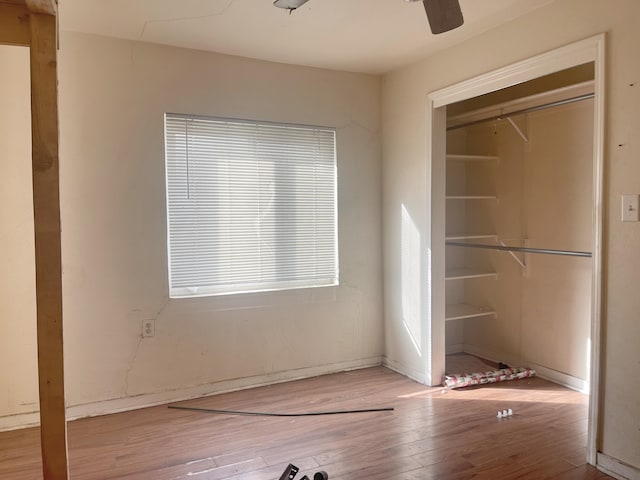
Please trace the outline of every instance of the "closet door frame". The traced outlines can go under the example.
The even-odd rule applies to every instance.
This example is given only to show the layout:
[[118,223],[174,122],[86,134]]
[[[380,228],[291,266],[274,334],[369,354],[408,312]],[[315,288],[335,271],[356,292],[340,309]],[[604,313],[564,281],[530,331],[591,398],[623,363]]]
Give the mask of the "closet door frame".
[[579,65],[593,62],[595,67],[594,89],[593,162],[593,239],[591,313],[591,336],[589,376],[589,410],[587,448],[587,462],[596,465],[599,434],[601,342],[602,305],[603,199],[605,59],[605,34],[604,33],[559,48],[430,93],[427,98],[427,183],[431,189],[431,204],[426,244],[428,254],[423,274],[428,279],[425,293],[428,307],[423,317],[423,350],[426,354],[425,384],[438,386],[445,371],[445,187],[446,169],[446,113],[447,105],[489,93]]

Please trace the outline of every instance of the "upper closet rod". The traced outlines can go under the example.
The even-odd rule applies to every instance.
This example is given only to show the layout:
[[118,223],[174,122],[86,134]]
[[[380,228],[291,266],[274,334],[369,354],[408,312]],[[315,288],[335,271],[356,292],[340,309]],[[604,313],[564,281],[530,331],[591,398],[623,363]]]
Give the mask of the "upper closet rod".
[[486,118],[447,127],[447,131],[453,130],[486,122],[494,120],[501,120],[508,117],[529,113],[545,109],[594,98],[595,94],[594,93],[590,93],[552,102],[537,106],[527,108],[508,112]]
[[544,249],[539,248],[519,247],[513,247],[507,246],[470,243],[451,241],[446,241],[445,245],[452,246],[489,249],[507,251],[520,252],[527,253],[548,254],[581,257],[592,257],[592,252],[586,252],[566,250]]

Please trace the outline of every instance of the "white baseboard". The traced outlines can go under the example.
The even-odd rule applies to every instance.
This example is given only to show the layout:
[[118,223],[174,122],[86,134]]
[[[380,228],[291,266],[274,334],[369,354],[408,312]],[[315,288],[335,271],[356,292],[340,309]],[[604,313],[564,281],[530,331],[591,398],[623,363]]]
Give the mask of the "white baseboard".
[[534,369],[539,377],[552,382],[583,393],[589,394],[589,382],[585,380],[531,362],[523,361],[513,357],[508,357],[501,356],[495,352],[491,352],[475,346],[465,344],[462,351],[494,362],[504,362],[511,366],[526,367]]
[[597,468],[603,472],[620,480],[640,480],[640,469],[624,463],[608,455],[599,452],[597,455]]
[[536,371],[536,375],[544,379],[561,385],[584,394],[589,394],[590,388],[590,382],[570,375],[529,362],[526,366],[532,368]]
[[39,410],[34,412],[24,413],[0,417],[0,432],[30,427],[38,426],[40,421]]
[[416,370],[409,368],[402,364],[396,361],[392,360],[387,357],[383,357],[382,361],[382,365],[388,368],[421,384],[425,384],[425,372]]
[[[66,415],[68,421],[89,417],[104,415],[144,408],[201,397],[291,381],[323,375],[371,367],[382,365],[382,356],[377,356],[357,360],[274,373],[231,380],[167,391],[101,401],[79,405],[67,406]],[[39,412],[0,417],[0,431],[12,430],[39,425]]]

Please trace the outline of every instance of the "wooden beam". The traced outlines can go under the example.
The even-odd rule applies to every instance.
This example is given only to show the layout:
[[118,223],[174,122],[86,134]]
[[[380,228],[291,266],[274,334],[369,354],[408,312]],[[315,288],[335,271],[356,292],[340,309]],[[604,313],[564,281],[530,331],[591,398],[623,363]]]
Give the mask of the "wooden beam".
[[54,16],[57,15],[57,0],[25,0],[28,8],[31,12],[52,15]]
[[56,17],[48,14],[32,13],[30,17],[31,45],[32,162],[35,247],[37,326],[42,459],[44,480],[68,480],[68,457],[64,389],[61,242],[59,195],[57,75]]
[[26,6],[22,5],[12,4],[0,2],[0,44],[4,44],[22,46],[28,46],[30,42],[29,19],[29,11]]

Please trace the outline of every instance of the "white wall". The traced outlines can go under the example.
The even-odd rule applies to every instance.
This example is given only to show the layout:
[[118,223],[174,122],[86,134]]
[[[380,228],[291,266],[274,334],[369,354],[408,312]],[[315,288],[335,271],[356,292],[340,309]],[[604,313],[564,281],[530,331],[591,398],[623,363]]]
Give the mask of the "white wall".
[[[380,202],[379,80],[374,77],[275,64],[193,51],[67,33],[62,38],[60,69],[62,200],[67,386],[69,403],[78,404],[322,366],[324,370],[375,363],[382,353]],[[331,126],[337,127],[339,221],[340,287],[274,293],[168,301],[167,294],[163,136],[163,112],[191,113]],[[140,321],[145,318],[156,318],[156,337],[141,339]]]
[[[379,125],[379,77],[268,63],[202,52],[63,32],[59,60],[61,195],[66,391],[69,416],[96,413],[261,383],[381,363],[383,343],[381,243],[381,167]],[[340,287],[176,300],[168,300],[166,240],[163,115],[166,111],[331,126],[337,128]],[[35,330],[19,334],[29,339],[29,348],[8,349],[15,371],[3,370],[3,383],[16,399],[0,399],[0,415],[22,413],[21,403],[32,401],[32,391],[21,392],[23,379],[33,375],[32,348]],[[1,251],[17,258],[11,263],[21,275],[28,275],[32,253],[26,244],[25,262],[18,262],[16,252]],[[141,320],[156,319],[156,337],[141,338]],[[22,315],[16,322],[31,321],[34,309],[30,302],[25,310],[12,307]],[[7,337],[0,337],[0,354],[4,359]],[[6,306],[1,301],[3,329]]]
[[21,47],[0,46],[0,266],[0,378],[0,425],[3,417],[11,414],[31,412],[38,409],[38,391],[37,368],[35,292],[34,240],[31,171],[31,149],[29,49]]
[[[383,192],[386,354],[390,363],[413,374],[424,374],[425,354],[415,350],[404,326],[401,281],[403,271],[400,226],[403,218],[412,218],[417,238],[429,234],[430,193],[427,187],[426,95],[430,92],[535,55],[602,32],[607,32],[607,104],[605,160],[606,166],[605,287],[604,328],[605,332],[601,448],[604,453],[640,468],[640,321],[640,296],[636,293],[640,268],[640,223],[620,223],[620,194],[640,192],[640,145],[638,139],[640,96],[640,64],[637,60],[637,46],[640,42],[637,20],[640,16],[640,3],[635,0],[558,0],[529,14],[406,68],[392,72],[383,78]],[[415,296],[410,311],[425,312],[424,296]],[[413,261],[426,266],[429,252],[421,252]]]
[[[530,246],[581,251],[593,251],[592,207],[593,189],[593,101],[589,100],[535,113],[529,116],[530,149],[524,152],[523,227]],[[528,255],[522,294],[521,355],[526,361],[588,381],[591,319],[591,296],[592,262],[586,258],[543,255]]]

